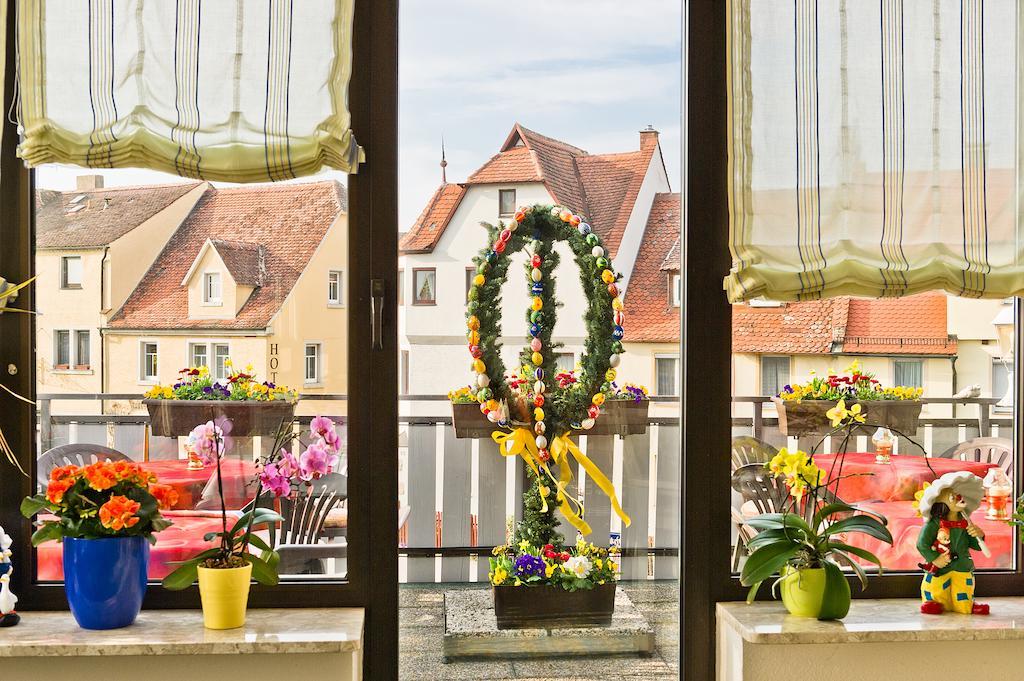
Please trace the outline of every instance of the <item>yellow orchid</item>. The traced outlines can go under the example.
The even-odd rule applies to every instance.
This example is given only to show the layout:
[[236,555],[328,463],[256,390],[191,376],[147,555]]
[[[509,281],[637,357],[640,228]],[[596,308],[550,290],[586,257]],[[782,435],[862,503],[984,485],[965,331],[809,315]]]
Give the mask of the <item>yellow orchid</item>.
[[929,482],[924,482],[922,487],[914,495],[914,501],[912,501],[911,506],[915,511],[918,516],[921,516],[920,507],[921,500],[925,492],[931,483]]
[[765,465],[772,474],[783,479],[793,497],[799,501],[809,486],[820,486],[823,482],[825,472],[816,465],[808,454],[799,450],[790,452],[787,448],[783,448]]
[[831,424],[833,428],[839,427],[845,423],[852,423],[852,422],[865,423],[866,417],[862,412],[862,408],[860,404],[855,402],[848,410],[844,399],[840,399],[834,407],[826,412],[826,416],[831,420]]

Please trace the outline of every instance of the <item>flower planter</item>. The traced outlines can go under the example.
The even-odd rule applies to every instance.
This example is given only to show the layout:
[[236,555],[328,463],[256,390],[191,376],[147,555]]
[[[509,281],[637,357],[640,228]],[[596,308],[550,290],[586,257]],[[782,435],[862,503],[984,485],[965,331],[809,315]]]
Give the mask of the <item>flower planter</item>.
[[63,562],[65,590],[71,612],[81,628],[99,630],[119,628],[131,625],[140,611],[146,589],[149,546],[144,536],[95,539],[65,538],[63,542]]
[[[783,603],[789,613],[797,617],[816,618],[820,616],[825,592],[826,578],[825,570],[821,568],[808,568],[797,570],[786,567],[779,586]],[[842,619],[848,612],[851,598],[849,584],[844,578],[841,583],[845,587],[841,595],[845,597],[845,607],[835,619]]]
[[616,583],[606,583],[589,590],[567,591],[559,586],[492,586],[493,600],[498,629],[551,628],[589,626],[610,626],[614,610]]
[[[597,436],[642,434],[646,432],[648,421],[649,400],[644,399],[638,402],[631,400],[607,400],[602,407],[602,413],[592,429],[575,431],[575,434]],[[490,422],[481,411],[477,403],[452,403],[453,421],[456,438],[490,438],[492,432],[501,429],[498,425]]]
[[198,578],[205,628],[218,630],[238,628],[245,624],[252,569],[252,564],[247,564],[243,567],[222,569],[197,567]]
[[293,420],[297,402],[289,400],[255,401],[201,400],[167,400],[147,399],[143,401],[149,412],[153,436],[170,437],[188,436],[197,425],[216,419],[225,418],[232,423],[228,434],[234,437],[275,436],[282,424]]
[[[826,413],[838,404],[834,401],[820,400],[783,400],[773,396],[772,401],[776,408],[781,433],[786,436],[823,436],[834,430]],[[918,423],[923,404],[918,400],[882,400],[880,401],[859,401],[847,403],[848,408],[859,403],[869,425],[854,427],[854,435],[871,435],[880,424],[890,429],[913,437],[918,429]]]

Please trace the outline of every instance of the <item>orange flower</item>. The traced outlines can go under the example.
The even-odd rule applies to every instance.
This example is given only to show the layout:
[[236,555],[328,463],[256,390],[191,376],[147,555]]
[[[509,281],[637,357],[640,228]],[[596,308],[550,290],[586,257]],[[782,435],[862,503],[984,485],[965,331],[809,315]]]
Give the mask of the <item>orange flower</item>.
[[134,515],[139,509],[141,504],[122,495],[115,495],[100,507],[99,514],[101,524],[105,527],[116,531],[132,527],[139,522],[140,518]]
[[57,480],[51,480],[48,485],[46,493],[47,500],[54,504],[58,504],[62,503],[65,493],[74,485],[76,481],[68,478]]
[[79,467],[74,465],[69,465],[61,467],[56,467],[52,469],[49,476],[51,481],[58,481],[77,476],[79,472]]
[[158,484],[150,484],[149,490],[156,500],[160,509],[169,509],[174,507],[177,503],[179,499],[179,495],[176,489],[170,485]]
[[83,469],[83,473],[91,488],[98,491],[102,491],[113,487],[118,481],[114,468],[109,462],[96,462],[87,466]]

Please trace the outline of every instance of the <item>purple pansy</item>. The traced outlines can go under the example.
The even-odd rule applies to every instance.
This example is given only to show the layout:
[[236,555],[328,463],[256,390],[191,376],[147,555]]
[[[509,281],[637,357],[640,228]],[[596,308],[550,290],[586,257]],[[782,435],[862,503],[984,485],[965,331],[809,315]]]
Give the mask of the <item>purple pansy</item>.
[[513,573],[520,577],[543,576],[545,571],[545,565],[543,560],[536,556],[526,554],[517,558],[513,568]]

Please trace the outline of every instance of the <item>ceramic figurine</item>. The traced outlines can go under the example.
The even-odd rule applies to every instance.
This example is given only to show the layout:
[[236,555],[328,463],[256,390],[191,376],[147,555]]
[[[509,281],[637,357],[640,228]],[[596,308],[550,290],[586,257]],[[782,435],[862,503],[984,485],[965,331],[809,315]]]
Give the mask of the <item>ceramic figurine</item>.
[[13,572],[13,566],[11,562],[11,552],[10,547],[14,540],[0,527],[0,627],[7,627],[16,625],[20,620],[20,616],[14,611],[18,599],[10,589],[10,579]]
[[920,609],[922,613],[937,615],[949,611],[965,614],[988,615],[989,605],[974,602],[974,563],[970,554],[971,550],[979,550],[989,556],[982,529],[970,521],[970,516],[979,506],[984,495],[983,480],[969,472],[951,472],[940,477],[925,490],[920,501],[920,513],[926,519],[917,541],[917,548],[926,561],[918,565],[926,572],[921,585],[922,602]]

